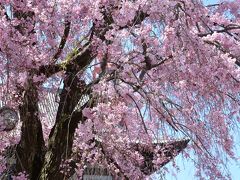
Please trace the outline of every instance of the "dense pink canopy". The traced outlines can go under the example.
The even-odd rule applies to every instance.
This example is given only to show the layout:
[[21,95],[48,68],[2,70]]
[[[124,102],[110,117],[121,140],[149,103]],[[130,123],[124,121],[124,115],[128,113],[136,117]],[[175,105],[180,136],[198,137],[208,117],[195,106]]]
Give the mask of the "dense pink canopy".
[[[12,108],[18,109],[26,103],[26,93],[36,89],[37,95],[37,101],[42,102],[49,88],[54,94],[60,94],[60,102],[55,121],[51,121],[35,109],[33,114],[40,119],[46,147],[50,149],[59,127],[58,122],[71,122],[72,116],[81,111],[82,118],[73,131],[74,137],[72,149],[72,157],[67,153],[67,163],[77,157],[77,173],[81,176],[86,164],[102,163],[107,165],[111,172],[116,174],[121,173],[126,177],[133,179],[146,178],[139,168],[144,158],[130,146],[137,141],[150,146],[153,141],[189,138],[191,142],[184,154],[188,158],[192,158],[197,169],[196,175],[200,177],[221,178],[229,178],[225,158],[235,158],[233,133],[238,130],[240,103],[240,0],[224,1],[207,7],[199,0],[70,0],[0,0],[0,78],[2,95],[1,99],[8,97],[5,102]],[[12,144],[17,144],[21,138],[21,126],[22,120],[16,128],[9,132],[0,132],[0,151]],[[157,167],[164,159],[157,153],[153,164]],[[4,157],[0,155],[1,161],[0,172],[4,171],[5,165]],[[43,163],[47,164],[47,156],[54,154],[48,149]],[[96,145],[96,139],[102,141],[101,145]],[[65,167],[66,163],[60,166]]]

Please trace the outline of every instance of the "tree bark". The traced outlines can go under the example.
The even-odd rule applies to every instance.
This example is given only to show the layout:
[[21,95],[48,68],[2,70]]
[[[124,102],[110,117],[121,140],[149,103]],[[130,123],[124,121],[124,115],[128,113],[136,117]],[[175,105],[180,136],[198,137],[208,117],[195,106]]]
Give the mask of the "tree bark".
[[61,170],[61,165],[63,161],[69,158],[72,152],[72,148],[74,136],[74,134],[79,122],[84,120],[81,110],[77,111],[75,109],[83,93],[82,91],[86,85],[76,77],[76,73],[70,72],[64,81],[64,87],[62,92],[60,95],[60,101],[56,119],[56,123],[51,131],[49,138],[48,146],[48,150],[46,153],[43,166],[41,170],[41,174],[39,179],[44,180],[51,180],[55,179],[60,180],[65,179],[66,176],[60,172]]
[[17,172],[25,171],[29,175],[29,179],[35,180],[38,178],[39,174],[43,161],[44,154],[45,148],[41,123],[38,114],[38,94],[36,86],[29,79],[27,87],[25,91],[22,104],[19,108],[20,114],[20,118],[22,122],[21,135],[21,139],[16,149],[17,157],[17,164],[16,168]]

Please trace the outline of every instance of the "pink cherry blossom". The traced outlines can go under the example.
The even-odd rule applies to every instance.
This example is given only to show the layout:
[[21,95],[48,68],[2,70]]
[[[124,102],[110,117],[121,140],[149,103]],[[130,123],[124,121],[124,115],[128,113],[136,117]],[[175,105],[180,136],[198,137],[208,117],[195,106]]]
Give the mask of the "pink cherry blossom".
[[[15,179],[66,179],[74,175],[81,179],[91,167],[105,168],[114,177],[124,179],[148,179],[152,172],[157,171],[173,158],[183,151],[184,157],[193,161],[196,167],[196,177],[208,179],[231,179],[223,167],[227,167],[226,160],[236,159],[234,135],[238,130],[240,103],[239,93],[240,89],[240,18],[239,14],[240,0],[226,1],[222,0],[219,4],[205,6],[202,1],[152,0],[119,1],[115,0],[61,0],[57,1],[1,0],[0,6],[0,106],[11,107],[19,113],[20,120],[16,128],[10,131],[4,131],[4,124],[0,122],[0,172],[4,175],[13,167],[8,164],[8,158],[4,153],[12,147],[19,157],[14,165],[16,168],[11,176]],[[186,144],[180,148],[174,146],[170,143],[180,137]],[[151,168],[145,168],[149,163],[145,155],[147,150],[151,157]],[[170,150],[172,157],[167,155]]]

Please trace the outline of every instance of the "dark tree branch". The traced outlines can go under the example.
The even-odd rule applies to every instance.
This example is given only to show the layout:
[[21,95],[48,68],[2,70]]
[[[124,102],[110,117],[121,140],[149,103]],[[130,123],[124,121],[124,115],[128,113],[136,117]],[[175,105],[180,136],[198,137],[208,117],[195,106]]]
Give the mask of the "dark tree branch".
[[88,44],[87,46],[82,49],[79,48],[69,59],[67,59],[61,63],[57,64],[52,64],[40,66],[38,70],[34,70],[36,71],[36,74],[40,75],[42,74],[46,76],[47,78],[50,77],[55,74],[62,71],[68,71],[70,72],[72,70],[76,71],[81,71],[90,64],[92,60],[95,56],[92,52],[91,48],[91,44]]
[[133,20],[126,25],[124,26],[120,26],[119,29],[123,29],[135,26],[136,25],[141,24],[148,16],[149,18],[149,14],[146,13],[140,10],[138,10]]
[[214,7],[222,5],[224,3],[215,3],[217,4],[211,4],[205,6],[207,7]]
[[204,37],[208,35],[212,35],[214,33],[225,33],[229,34],[231,32],[228,32],[232,30],[236,30],[240,29],[240,26],[238,25],[227,25],[229,26],[225,26],[221,27],[224,29],[216,30],[211,30],[211,32],[205,33],[201,33],[197,35],[200,37]]
[[236,59],[235,64],[240,67],[240,58],[230,53],[223,48],[222,47],[220,43],[216,41],[212,42],[212,41],[205,40],[204,42],[210,45],[213,45],[214,46],[221,51],[226,54],[227,53],[229,53],[229,57]]
[[58,49],[56,53],[53,57],[53,62],[54,62],[59,58],[66,43],[67,39],[69,35],[70,29],[70,24],[71,24],[70,22],[66,20],[64,24],[65,24],[64,32],[62,37],[61,40],[60,44],[59,45]]

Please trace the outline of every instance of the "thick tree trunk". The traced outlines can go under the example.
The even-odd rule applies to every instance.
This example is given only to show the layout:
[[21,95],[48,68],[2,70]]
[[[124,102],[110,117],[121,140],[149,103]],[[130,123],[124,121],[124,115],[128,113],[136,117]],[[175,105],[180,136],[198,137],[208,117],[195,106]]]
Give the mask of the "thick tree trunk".
[[66,176],[59,171],[63,170],[61,168],[61,162],[62,164],[64,159],[65,160],[69,158],[72,152],[72,148],[75,129],[77,128],[77,123],[83,119],[82,114],[83,113],[79,112],[74,114],[74,115],[75,116],[70,119],[65,119],[63,116],[62,118],[56,125],[54,129],[53,135],[51,137],[49,141],[49,147],[47,152],[45,156],[43,167],[41,171],[40,179],[43,180],[55,180],[53,179],[61,180],[66,178],[63,178],[68,176],[66,174]]
[[48,148],[44,158],[44,163],[41,170],[39,179],[44,180],[60,180],[65,179],[65,175],[60,172],[61,170],[60,166],[65,160],[69,158],[72,152],[72,148],[74,136],[74,134],[79,122],[84,120],[81,109],[77,111],[75,109],[79,101],[84,94],[86,90],[86,86],[85,82],[79,79],[80,72],[92,61],[93,57],[91,53],[91,47],[89,43],[82,50],[82,51],[70,58],[70,62],[66,67],[66,76],[64,80],[64,86],[62,91],[60,95],[60,101],[59,105],[55,124],[51,131],[50,136],[49,134]]
[[28,88],[26,89],[24,94],[23,103],[19,108],[21,121],[22,121],[22,129],[21,139],[18,145],[16,150],[17,156],[17,172],[24,171],[29,175],[29,179],[35,180],[38,178],[41,167],[43,162],[44,152],[45,147],[41,123],[38,116],[38,96],[37,89],[33,84],[30,79],[28,83]]
[[50,134],[48,144],[48,150],[46,153],[43,166],[41,171],[40,180],[60,180],[65,179],[65,175],[61,173],[61,164],[65,160],[69,158],[72,152],[72,148],[74,136],[74,134],[79,122],[84,120],[81,110],[75,112],[74,109],[77,105],[82,94],[81,90],[84,88],[80,81],[74,76],[77,74],[71,74],[64,80],[64,88],[60,96],[60,101],[55,124]]

